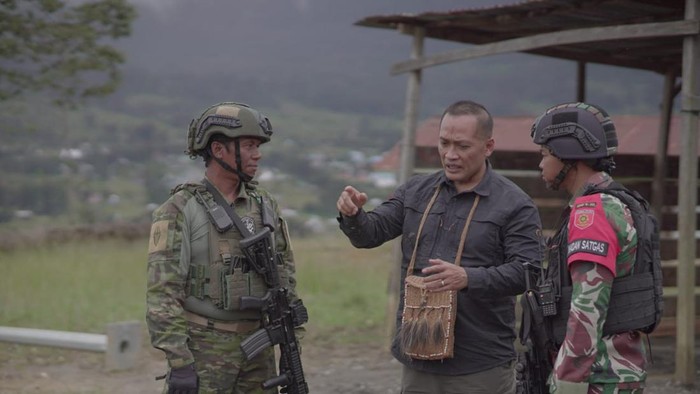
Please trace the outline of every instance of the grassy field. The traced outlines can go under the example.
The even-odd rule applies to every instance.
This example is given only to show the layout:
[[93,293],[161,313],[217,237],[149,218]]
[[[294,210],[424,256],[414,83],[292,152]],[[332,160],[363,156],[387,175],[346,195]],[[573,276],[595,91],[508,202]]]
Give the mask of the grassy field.
[[[0,253],[0,326],[27,327],[58,330],[103,333],[107,323],[129,320],[143,321],[145,312],[146,252],[145,242],[130,242],[119,240],[91,240],[85,242],[30,248]],[[309,311],[308,335],[320,339],[324,338],[335,341],[378,341],[383,340],[387,281],[392,262],[392,248],[390,244],[371,250],[358,250],[352,247],[337,229],[321,236],[293,240],[297,269],[298,291]]]

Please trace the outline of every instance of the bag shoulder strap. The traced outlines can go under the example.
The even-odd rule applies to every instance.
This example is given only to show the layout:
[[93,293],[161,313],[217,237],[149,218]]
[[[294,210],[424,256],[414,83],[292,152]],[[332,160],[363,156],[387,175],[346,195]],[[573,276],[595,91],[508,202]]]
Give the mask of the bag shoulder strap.
[[[416,236],[416,239],[411,259],[407,271],[407,275],[411,275],[414,268],[418,245],[421,233],[429,212],[434,204],[440,191],[440,185],[436,186],[436,190],[428,204],[425,211],[422,216]],[[480,195],[476,194],[475,199],[467,218],[460,237],[460,242],[455,259],[455,265],[459,265],[461,254],[462,254],[466,238],[468,232],[468,228],[480,199]]]
[[460,260],[463,250],[465,243],[466,238],[468,231],[468,229],[476,208],[480,200],[480,195],[476,194],[474,202],[466,220],[460,239],[460,243],[457,254],[455,258],[455,265],[459,265]]

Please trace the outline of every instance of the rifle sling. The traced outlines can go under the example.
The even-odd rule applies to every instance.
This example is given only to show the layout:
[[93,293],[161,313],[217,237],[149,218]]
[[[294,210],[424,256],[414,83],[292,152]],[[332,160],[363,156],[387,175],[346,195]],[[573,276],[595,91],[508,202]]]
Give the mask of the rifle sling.
[[245,226],[233,208],[225,199],[217,189],[206,179],[204,179],[203,182],[209,192],[213,197],[216,203],[222,207],[230,218],[243,237],[246,238],[253,235]]
[[520,329],[520,343],[525,345],[530,336],[530,331],[532,328],[532,314],[534,313],[533,308],[534,308],[531,301],[531,293],[526,291],[521,301],[522,313],[522,319]]

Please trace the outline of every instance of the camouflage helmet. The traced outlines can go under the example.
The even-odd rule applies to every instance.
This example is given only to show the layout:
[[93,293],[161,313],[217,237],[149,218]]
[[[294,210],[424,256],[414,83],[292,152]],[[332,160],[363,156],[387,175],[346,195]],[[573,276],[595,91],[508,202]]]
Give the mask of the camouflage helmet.
[[192,157],[199,155],[205,150],[210,139],[213,135],[220,134],[231,138],[248,137],[258,138],[264,143],[269,141],[272,134],[272,127],[270,121],[260,112],[243,103],[229,102],[222,102],[208,108],[198,117],[191,120],[188,135],[188,148],[186,152]]
[[534,121],[531,131],[531,136],[535,144],[547,146],[553,155],[563,160],[576,160],[599,159],[613,156],[617,152],[618,142],[614,124],[607,113],[601,108],[594,105],[578,102],[561,104],[550,108]]

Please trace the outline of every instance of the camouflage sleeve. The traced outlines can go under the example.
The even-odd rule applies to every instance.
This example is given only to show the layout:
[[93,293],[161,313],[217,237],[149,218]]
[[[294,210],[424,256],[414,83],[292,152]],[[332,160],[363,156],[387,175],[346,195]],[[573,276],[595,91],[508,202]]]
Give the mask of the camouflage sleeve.
[[292,299],[298,299],[298,295],[296,291],[296,267],[287,224],[285,220],[280,217],[279,220],[279,225],[281,236],[276,237],[277,249],[283,256],[284,264],[284,268],[288,276],[289,286],[289,291]]
[[153,346],[165,352],[170,368],[177,368],[194,362],[194,358],[187,346],[188,337],[187,330],[187,324],[184,318],[182,305],[185,297],[185,287],[187,276],[188,264],[181,262],[183,242],[188,242],[185,228],[185,218],[182,211],[184,204],[182,195],[176,194],[154,212],[149,242],[148,254],[147,305],[146,320],[151,340]]
[[573,285],[571,308],[568,320],[566,336],[557,356],[554,366],[554,381],[560,381],[559,387],[570,387],[572,390],[559,390],[555,392],[574,392],[572,383],[578,383],[585,382],[585,387],[598,351],[597,347],[602,335],[602,329],[608,309],[613,279],[613,273],[607,268],[600,264],[586,261],[577,261],[570,264],[570,269]]

